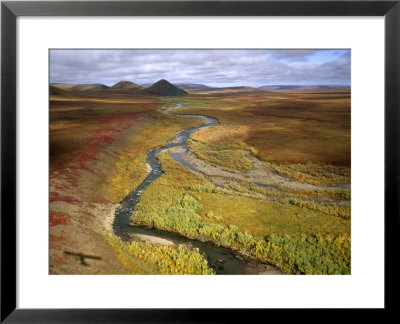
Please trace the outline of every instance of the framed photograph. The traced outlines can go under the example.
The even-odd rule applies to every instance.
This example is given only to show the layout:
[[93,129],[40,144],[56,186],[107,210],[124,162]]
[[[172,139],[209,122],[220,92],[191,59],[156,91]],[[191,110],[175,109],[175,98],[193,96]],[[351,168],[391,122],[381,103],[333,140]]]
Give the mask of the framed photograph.
[[1,7],[2,42],[1,149],[1,320],[8,323],[31,322],[233,322],[238,313],[264,312],[269,309],[330,308],[393,309],[394,300],[390,297],[398,282],[392,254],[396,254],[398,227],[399,105],[400,1],[129,1],[123,2],[3,1]]

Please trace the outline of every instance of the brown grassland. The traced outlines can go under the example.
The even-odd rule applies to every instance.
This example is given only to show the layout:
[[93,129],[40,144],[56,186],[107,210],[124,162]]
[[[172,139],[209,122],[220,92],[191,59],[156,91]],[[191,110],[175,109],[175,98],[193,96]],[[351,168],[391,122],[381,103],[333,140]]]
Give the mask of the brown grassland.
[[[275,265],[286,273],[325,274],[350,274],[351,217],[350,202],[350,89],[287,91],[256,91],[217,93],[204,90],[180,98],[151,96],[133,92],[107,89],[103,91],[69,93],[50,97],[50,273],[86,274],[91,273],[108,274],[112,273],[213,274],[201,253],[183,246],[161,246],[145,242],[124,243],[111,233],[112,216],[119,201],[141,183],[147,174],[145,163],[147,151],[155,147],[165,145],[179,131],[202,123],[197,119],[165,114],[156,111],[180,103],[184,105],[174,113],[208,115],[218,119],[218,124],[194,134],[188,142],[191,152],[199,159],[213,166],[242,173],[242,178],[225,179],[223,185],[216,186],[212,178],[204,178],[200,173],[191,171],[172,159],[169,152],[164,152],[158,157],[165,173],[145,190],[132,216],[132,222],[180,233],[185,236],[213,242],[242,252]],[[288,180],[288,185],[267,187],[243,180],[253,167],[248,151],[260,160],[267,170]],[[64,252],[100,257],[98,259],[77,257]],[[290,186],[290,181],[307,184],[304,188]]]

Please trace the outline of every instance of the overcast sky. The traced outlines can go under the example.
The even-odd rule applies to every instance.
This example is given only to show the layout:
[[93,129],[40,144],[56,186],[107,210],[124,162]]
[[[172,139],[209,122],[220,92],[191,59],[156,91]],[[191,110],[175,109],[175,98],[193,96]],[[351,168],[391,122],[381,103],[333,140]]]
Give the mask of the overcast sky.
[[213,86],[239,86],[244,85],[256,87],[266,85],[350,85],[351,57],[350,50],[50,50],[50,83],[100,83],[111,86],[121,80],[127,80],[138,84],[153,83],[161,79],[166,79],[173,83],[198,83]]

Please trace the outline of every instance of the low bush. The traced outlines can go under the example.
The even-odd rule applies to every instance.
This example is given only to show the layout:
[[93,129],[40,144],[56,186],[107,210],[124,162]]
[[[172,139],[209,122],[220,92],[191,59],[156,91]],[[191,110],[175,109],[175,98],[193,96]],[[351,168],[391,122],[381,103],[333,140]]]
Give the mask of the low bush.
[[204,256],[200,254],[198,249],[194,248],[192,249],[184,245],[173,246],[169,246],[154,244],[147,242],[130,242],[128,243],[122,242],[120,238],[106,234],[106,239],[116,250],[121,261],[139,274],[174,274],[181,275],[185,274],[208,275],[214,274],[214,271],[208,267],[208,263]]
[[[350,222],[342,215],[345,219],[328,216],[323,208],[298,200],[268,201],[239,196],[228,191],[218,190],[200,176],[194,174],[171,159],[168,153],[160,154],[159,159],[165,172],[162,177],[149,186],[143,194],[132,216],[132,222],[140,224],[151,224],[157,228],[174,231],[191,238],[206,237],[218,245],[228,246],[237,250],[244,250],[256,257],[275,265],[287,273],[326,274],[350,274]],[[342,212],[333,206],[325,207],[329,213]],[[189,188],[207,188],[210,190],[190,190]]]

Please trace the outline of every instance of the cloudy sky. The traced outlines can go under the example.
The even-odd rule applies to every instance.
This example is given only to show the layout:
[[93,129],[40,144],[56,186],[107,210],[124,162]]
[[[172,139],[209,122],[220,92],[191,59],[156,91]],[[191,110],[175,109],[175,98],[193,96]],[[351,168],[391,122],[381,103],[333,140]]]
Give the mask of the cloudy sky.
[[256,87],[266,85],[350,85],[351,57],[350,50],[50,50],[50,83],[102,83],[110,86],[121,80],[127,80],[139,84],[153,83],[161,79],[166,79],[173,83],[198,83],[213,86],[239,86],[244,85]]

